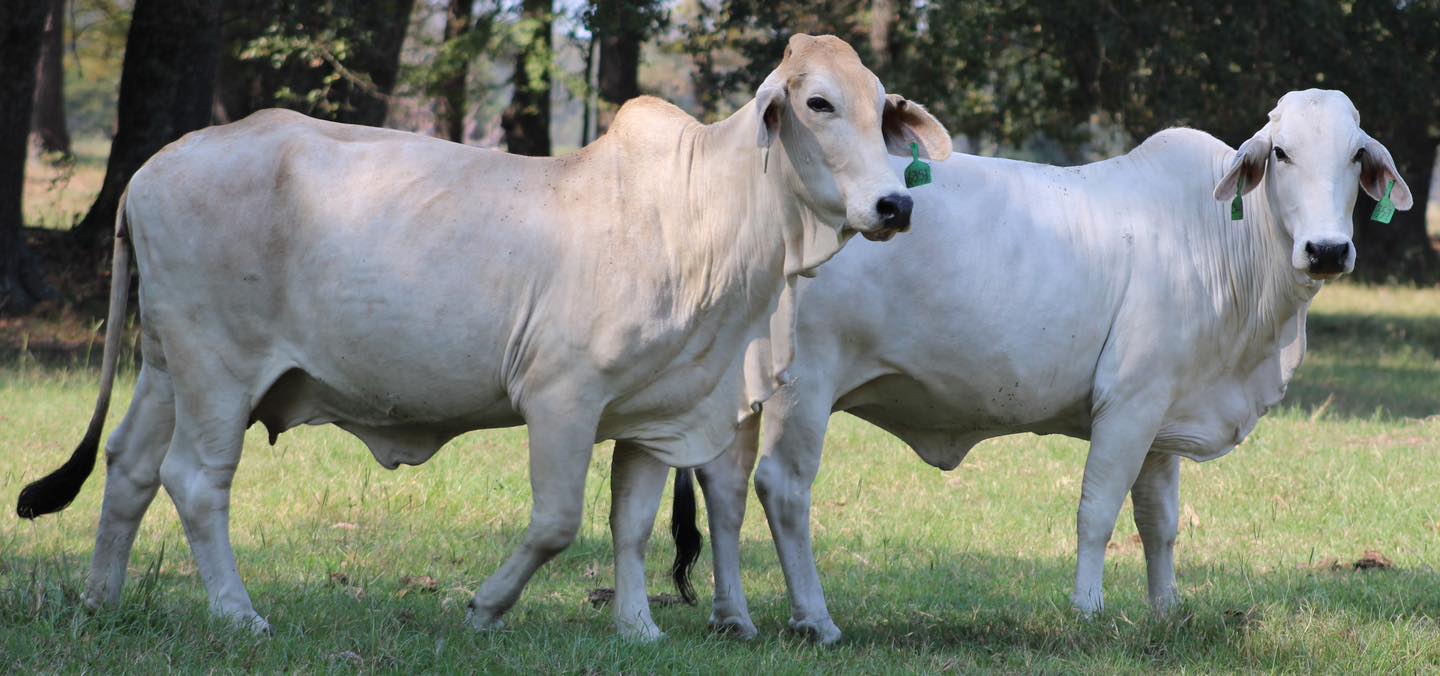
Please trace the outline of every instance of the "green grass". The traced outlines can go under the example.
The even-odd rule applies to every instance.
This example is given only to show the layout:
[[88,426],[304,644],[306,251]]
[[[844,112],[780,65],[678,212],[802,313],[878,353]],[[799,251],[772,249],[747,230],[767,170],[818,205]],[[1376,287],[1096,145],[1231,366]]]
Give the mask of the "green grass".
[[[1283,409],[1268,417],[1233,455],[1206,465],[1185,462],[1179,580],[1187,602],[1172,620],[1153,620],[1145,607],[1143,559],[1128,512],[1122,514],[1107,562],[1108,610],[1092,622],[1079,621],[1069,609],[1076,507],[1086,447],[1070,439],[1021,436],[986,442],[953,472],[934,471],[891,437],[844,415],[835,417],[815,498],[816,549],[832,612],[846,634],[841,647],[821,650],[786,634],[783,580],[757,502],[744,532],[744,575],[761,638],[746,644],[706,634],[708,606],[656,608],[656,620],[670,636],[655,646],[615,639],[608,611],[585,603],[588,590],[613,584],[607,528],[609,445],[599,447],[590,477],[587,515],[580,539],[536,576],[500,634],[477,634],[462,627],[465,603],[520,537],[529,508],[523,433],[517,429],[462,436],[426,466],[385,472],[357,441],[330,427],[295,430],[272,447],[254,430],[235,483],[232,529],[242,575],[275,634],[258,639],[208,619],[203,591],[172,505],[161,493],[141,529],[122,606],[94,613],[81,611],[76,597],[88,567],[104,474],[99,471],[69,511],[31,523],[8,514],[20,485],[57,466],[78,439],[95,395],[95,371],[14,362],[0,370],[0,490],[8,515],[0,516],[0,671],[260,671],[745,672],[1017,670],[1074,671],[1434,671],[1440,665],[1440,292],[1339,286],[1322,293],[1310,323],[1311,353]],[[669,591],[663,571],[671,552],[662,517],[651,552],[652,594]],[[1356,573],[1348,566],[1367,550],[1380,551],[1395,569]],[[436,577],[439,591],[405,590],[401,577]],[[129,403],[125,392],[111,411],[112,425]],[[709,584],[708,552],[696,576]]]

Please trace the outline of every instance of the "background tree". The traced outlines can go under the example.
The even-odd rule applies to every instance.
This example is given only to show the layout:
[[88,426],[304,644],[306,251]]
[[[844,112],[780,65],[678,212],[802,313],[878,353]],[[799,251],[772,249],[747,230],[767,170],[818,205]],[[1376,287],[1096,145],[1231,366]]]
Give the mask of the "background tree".
[[553,11],[551,0],[524,0],[521,17],[513,29],[516,51],[511,102],[502,115],[501,122],[506,147],[509,152],[523,155],[546,156],[551,154],[550,123],[551,73],[553,58],[551,33],[552,29]]
[[1320,2],[1293,0],[1241,6],[1221,0],[1097,0],[1090,2],[1031,0],[1011,3],[998,27],[1008,49],[1018,49],[1044,68],[1051,83],[1039,97],[996,101],[1001,109],[1053,111],[1073,118],[1078,111],[1104,112],[1135,141],[1171,125],[1187,125],[1205,129],[1236,147],[1261,127],[1278,97],[1289,90],[1316,87],[1346,91],[1361,113],[1362,125],[1390,148],[1415,197],[1415,207],[1386,227],[1367,221],[1374,202],[1362,196],[1355,212],[1355,241],[1361,256],[1355,275],[1363,280],[1431,283],[1440,278],[1440,266],[1425,230],[1425,214],[1436,146],[1440,139],[1440,2]]
[[[998,0],[984,3],[833,0],[724,0],[714,5],[703,4],[685,32],[685,51],[695,56],[696,93],[707,112],[753,85],[780,56],[790,31],[833,32],[849,41],[890,89],[926,103],[951,129],[987,151],[1051,162],[1076,163],[1120,151],[1164,128],[1181,124],[1204,129],[1235,146],[1259,129],[1279,96],[1293,89],[1318,87],[1345,90],[1360,109],[1363,125],[1389,146],[1416,199],[1416,206],[1385,227],[1367,221],[1373,202],[1363,197],[1357,202],[1355,239],[1362,256],[1355,275],[1362,280],[1434,283],[1440,276],[1440,266],[1425,229],[1425,213],[1440,128],[1440,2],[1326,2],[1290,0],[1236,5],[1232,0]],[[728,69],[715,66],[715,54],[736,51],[740,64]]]
[[664,29],[668,19],[668,13],[660,0],[594,0],[583,19],[598,46],[598,65],[597,84],[599,105],[597,131],[604,133],[622,103],[640,95],[639,70],[642,46],[648,38]]
[[214,75],[219,54],[220,0],[137,0],[127,42],[119,94],[117,132],[112,144],[101,191],[84,219],[72,231],[77,245],[93,248],[106,244],[112,236],[118,200],[133,173],[156,151],[185,133],[207,125],[210,121]]
[[314,117],[349,123],[380,126],[384,121],[399,72],[401,51],[415,0],[228,0],[224,9],[224,48],[216,81],[217,105],[220,121],[234,121],[262,108],[277,107],[293,108]]
[[38,302],[53,296],[25,242],[21,204],[37,62],[45,20],[50,8],[50,2],[0,2],[0,314],[24,314]]
[[49,10],[44,29],[36,79],[36,87],[32,126],[42,150],[67,156],[71,154],[71,142],[66,121],[64,89],[64,33],[66,0],[48,0]]
[[[453,63],[447,63],[447,71],[442,76],[439,84],[440,94],[436,111],[440,129],[445,137],[452,141],[463,142],[466,110],[466,78],[468,74],[469,58],[452,58]],[[472,29],[473,0],[448,0],[444,35],[445,45],[456,45]]]

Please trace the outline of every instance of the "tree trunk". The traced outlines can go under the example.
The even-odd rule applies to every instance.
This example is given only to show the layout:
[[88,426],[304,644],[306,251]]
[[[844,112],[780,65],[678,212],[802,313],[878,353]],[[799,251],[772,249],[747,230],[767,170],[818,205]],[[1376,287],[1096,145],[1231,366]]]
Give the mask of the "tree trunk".
[[[388,112],[389,96],[398,80],[399,58],[415,0],[332,0],[321,3],[298,3],[291,0],[225,0],[222,54],[215,85],[217,107],[224,112],[216,118],[223,123],[240,119],[258,110],[278,106],[298,110],[314,117],[348,123],[375,126],[382,125]],[[279,28],[279,42],[316,40],[344,67],[341,79],[327,84],[324,80],[338,72],[335,64],[324,58],[311,59],[298,52],[274,55],[268,53],[245,60],[238,55],[274,26]],[[330,37],[350,45],[342,60],[334,43],[325,40]],[[288,99],[276,97],[284,89],[292,93]],[[324,94],[315,101],[308,96],[313,92]],[[281,59],[278,67],[271,61],[273,55]]]
[[1414,198],[1413,207],[1408,211],[1397,211],[1389,225],[1369,220],[1375,203],[1362,192],[1354,214],[1354,240],[1357,252],[1356,279],[1374,283],[1395,282],[1426,285],[1440,281],[1440,258],[1434,250],[1426,228],[1426,212],[1437,145],[1422,128],[1397,136],[1397,142],[1387,143]]
[[60,153],[67,156],[71,153],[71,143],[66,122],[64,106],[63,67],[65,0],[49,0],[50,11],[45,25],[37,73],[35,100],[32,119],[32,129],[37,135],[41,147],[45,152]]
[[[468,74],[468,59],[450,65],[451,70],[440,84],[440,97],[437,107],[437,116],[444,136],[452,141],[463,143],[466,112],[466,81]],[[472,8],[473,0],[449,0],[444,38],[447,43],[462,36],[471,29]]]
[[872,69],[879,72],[889,66],[891,62],[891,37],[898,18],[893,0],[872,0],[870,14],[870,29],[868,38],[871,54]]
[[365,74],[373,84],[373,88],[348,82],[345,84],[347,104],[334,119],[341,122],[373,126],[383,126],[388,110],[388,96],[393,91],[398,80],[401,52],[415,0],[353,0],[349,12],[354,18],[357,33],[351,38],[357,42],[346,65],[348,69]]
[[599,31],[599,56],[598,77],[600,106],[597,123],[597,133],[603,134],[608,128],[620,106],[627,101],[640,95],[638,79],[639,60],[642,44],[646,36],[644,22],[648,20],[639,13],[643,9],[625,0],[597,0],[596,9]]
[[28,312],[37,302],[54,296],[29,252],[24,239],[22,201],[37,59],[41,45],[41,37],[50,2],[0,2],[0,314],[14,315]]
[[79,245],[103,252],[113,233],[118,200],[133,173],[158,150],[187,132],[208,125],[211,116],[212,94],[220,45],[219,22],[220,0],[137,0],[127,41],[119,93],[117,134],[113,140],[101,191],[87,215],[72,232]]
[[553,13],[551,0],[524,0],[519,35],[519,48],[514,71],[512,101],[502,115],[501,125],[508,152],[536,156],[551,155],[550,129],[551,61],[551,24]]

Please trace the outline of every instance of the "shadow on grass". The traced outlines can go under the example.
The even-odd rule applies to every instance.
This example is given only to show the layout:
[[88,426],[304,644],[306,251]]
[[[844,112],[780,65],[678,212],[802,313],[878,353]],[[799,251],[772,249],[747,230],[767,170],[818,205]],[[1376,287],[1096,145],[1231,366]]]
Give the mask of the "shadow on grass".
[[1368,418],[1380,412],[1382,416],[1423,418],[1440,413],[1440,321],[1440,317],[1413,317],[1346,313],[1342,314],[1311,314],[1307,321],[1308,356],[1290,387],[1283,405],[1311,412],[1323,406],[1329,415]]
[[[760,638],[751,644],[716,637],[707,631],[708,600],[695,607],[655,608],[656,620],[671,636],[659,649],[614,642],[609,610],[586,605],[583,594],[593,584],[611,584],[607,574],[595,579],[577,573],[580,558],[609,549],[602,537],[576,542],[585,555],[564,554],[533,581],[509,618],[511,629],[494,636],[474,634],[461,625],[468,593],[442,578],[439,593],[405,593],[397,571],[371,571],[370,582],[349,584],[325,580],[296,581],[301,571],[273,571],[249,582],[252,599],[275,628],[272,647],[254,647],[249,639],[208,620],[199,580],[192,574],[149,572],[132,579],[121,607],[92,614],[79,608],[78,593],[86,562],[76,555],[57,560],[10,558],[0,576],[0,621],[13,630],[62,645],[76,634],[120,655],[157,636],[218,663],[255,668],[273,666],[278,651],[287,664],[322,664],[343,649],[397,668],[444,667],[440,649],[448,641],[494,667],[498,658],[513,668],[547,664],[566,670],[588,666],[634,670],[634,659],[660,660],[651,667],[677,666],[665,652],[696,653],[718,665],[731,661],[800,659],[794,669],[865,669],[864,665],[959,656],[971,665],[1024,665],[1037,658],[1123,667],[1179,667],[1225,670],[1247,667],[1314,664],[1316,645],[1353,640],[1367,625],[1384,624],[1387,631],[1402,632],[1397,623],[1440,616],[1440,575],[1428,568],[1370,571],[1292,570],[1258,571],[1244,565],[1181,566],[1185,603],[1169,618],[1154,619],[1138,598],[1143,589],[1143,564],[1127,557],[1106,566],[1112,607],[1088,622],[1077,619],[1065,601],[1074,563],[1067,559],[1029,559],[968,552],[913,549],[882,565],[826,565],[822,569],[832,613],[846,636],[837,650],[817,650],[783,631],[789,603],[775,584],[754,584],[757,574],[773,582],[773,552],[761,550],[763,542],[747,542],[745,574]],[[283,561],[303,561],[308,552],[281,547],[262,554]],[[488,570],[464,572],[468,588],[477,585]],[[259,559],[260,551],[241,551],[240,561]],[[652,594],[661,582],[652,558]],[[136,557],[142,567],[154,553]],[[189,556],[183,548],[166,556]],[[1296,635],[1293,626],[1311,627]]]

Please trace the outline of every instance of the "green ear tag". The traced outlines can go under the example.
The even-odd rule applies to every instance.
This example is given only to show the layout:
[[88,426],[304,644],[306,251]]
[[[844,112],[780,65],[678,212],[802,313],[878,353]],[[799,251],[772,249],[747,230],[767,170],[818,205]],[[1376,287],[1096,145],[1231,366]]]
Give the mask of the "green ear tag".
[[931,183],[932,182],[931,171],[929,165],[919,159],[919,151],[917,143],[912,143],[912,161],[906,168],[904,172],[905,183],[907,188],[913,188]]
[[1384,196],[1377,204],[1371,216],[1371,220],[1386,224],[1390,223],[1396,210],[1396,208],[1390,197],[1390,196],[1396,181],[1392,180],[1388,183],[1386,192]]
[[1231,204],[1231,220],[1243,220],[1244,215],[1243,208],[1242,193],[1245,181],[1245,176],[1242,172],[1237,181],[1236,190],[1236,194]]

